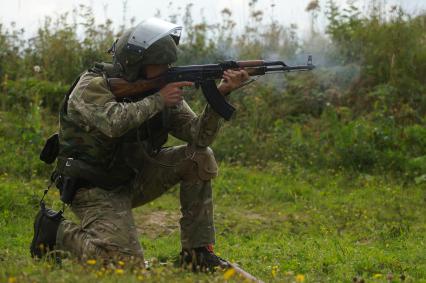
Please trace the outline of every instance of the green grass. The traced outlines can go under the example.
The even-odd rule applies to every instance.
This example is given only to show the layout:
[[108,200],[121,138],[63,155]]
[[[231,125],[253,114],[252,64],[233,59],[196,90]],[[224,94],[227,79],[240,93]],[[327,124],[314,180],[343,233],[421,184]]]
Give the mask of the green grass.
[[[268,282],[294,282],[299,274],[304,276],[305,282],[351,282],[353,277],[363,278],[369,282],[387,282],[385,277],[392,273],[393,282],[400,282],[400,276],[404,274],[406,282],[426,282],[426,260],[425,185],[404,185],[393,179],[378,176],[360,175],[353,176],[329,171],[316,173],[301,171],[289,173],[275,164],[263,170],[221,164],[221,175],[214,181],[217,239],[216,250],[221,256],[238,263],[248,271]],[[171,267],[179,251],[179,230],[177,222],[180,213],[176,189],[153,202],[135,210],[136,219],[146,257],[154,262],[154,268],[149,271],[124,269],[124,274],[115,274],[114,269],[103,271],[98,265],[79,264],[71,259],[64,260],[61,267],[48,262],[36,262],[30,259],[28,248],[32,233],[32,220],[36,210],[38,197],[42,192],[45,180],[22,181],[4,175],[0,179],[0,223],[2,232],[0,236],[0,283],[8,280],[46,282],[91,282],[98,280],[109,282],[122,281],[136,281],[140,279],[155,282],[225,281],[222,272],[214,275],[194,274]],[[49,202],[56,208],[61,207],[54,192],[50,193]],[[158,262],[169,262],[168,266],[159,265]]]

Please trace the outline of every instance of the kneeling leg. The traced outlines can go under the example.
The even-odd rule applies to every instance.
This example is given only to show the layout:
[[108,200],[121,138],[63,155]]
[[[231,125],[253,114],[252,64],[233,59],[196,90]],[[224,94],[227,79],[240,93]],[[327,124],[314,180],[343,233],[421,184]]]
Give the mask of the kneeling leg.
[[57,248],[67,251],[80,258],[85,259],[93,258],[116,259],[132,259],[143,260],[143,253],[137,238],[136,230],[131,209],[130,197],[124,192],[111,192],[98,188],[92,188],[88,189],[80,189],[77,193],[73,202],[72,207],[73,212],[82,220],[80,226],[68,220],[62,222],[59,228],[57,236]]

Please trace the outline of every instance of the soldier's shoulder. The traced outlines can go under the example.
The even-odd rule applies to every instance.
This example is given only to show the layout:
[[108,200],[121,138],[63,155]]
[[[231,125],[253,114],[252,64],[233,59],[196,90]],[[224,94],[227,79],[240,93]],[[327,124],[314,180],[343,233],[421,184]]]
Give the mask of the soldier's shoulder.
[[82,75],[71,96],[86,103],[103,104],[115,98],[109,89],[108,85],[105,79],[102,75],[91,72],[87,72]]

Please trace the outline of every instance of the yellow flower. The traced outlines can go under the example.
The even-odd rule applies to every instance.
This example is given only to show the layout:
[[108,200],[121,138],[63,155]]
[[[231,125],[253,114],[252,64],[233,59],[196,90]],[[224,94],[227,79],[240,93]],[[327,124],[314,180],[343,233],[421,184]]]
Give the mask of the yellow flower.
[[90,259],[85,262],[89,265],[95,265],[96,264],[96,260],[94,259]]
[[279,270],[278,266],[273,266],[271,272],[271,273],[274,278]]
[[122,269],[116,269],[115,272],[116,274],[120,275],[124,274],[124,270]]
[[227,280],[233,276],[234,276],[236,272],[234,268],[229,268],[224,274],[224,276],[223,274],[225,280]]
[[118,261],[118,263],[120,266],[124,266],[125,264],[126,263],[122,261]]
[[140,275],[136,277],[138,278],[137,279],[141,281],[145,278],[141,275]]
[[375,274],[374,273],[373,278],[378,279],[382,278],[383,275],[381,274]]
[[300,282],[300,283],[305,281],[305,276],[301,274],[298,274],[296,277],[296,282]]
[[9,277],[8,279],[8,283],[16,283],[17,281],[15,277]]

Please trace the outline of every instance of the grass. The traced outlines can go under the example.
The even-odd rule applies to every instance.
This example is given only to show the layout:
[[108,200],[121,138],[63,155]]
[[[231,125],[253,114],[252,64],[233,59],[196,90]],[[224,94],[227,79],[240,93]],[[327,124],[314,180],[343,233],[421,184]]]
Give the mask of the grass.
[[[221,256],[239,264],[248,271],[268,282],[351,282],[355,276],[371,282],[400,282],[401,275],[406,282],[426,282],[426,226],[425,185],[404,185],[395,180],[381,176],[353,175],[330,171],[318,173],[303,171],[288,173],[282,166],[272,165],[264,170],[221,164],[221,175],[214,181],[217,239],[216,250]],[[0,223],[2,232],[0,238],[0,282],[57,282],[130,281],[166,282],[177,281],[184,282],[203,281],[224,282],[224,274],[220,272],[214,275],[194,274],[173,267],[172,263],[179,251],[179,229],[177,223],[179,207],[176,189],[157,200],[135,210],[135,216],[146,257],[154,263],[150,271],[133,270],[119,267],[104,270],[96,264],[79,264],[71,259],[64,260],[61,266],[46,262],[37,262],[30,259],[28,248],[32,233],[32,221],[45,181],[39,179],[24,181],[4,175],[0,179]],[[56,193],[50,193],[49,202],[56,208],[60,207]],[[166,266],[155,263],[166,262]],[[237,276],[230,279],[239,281]]]

